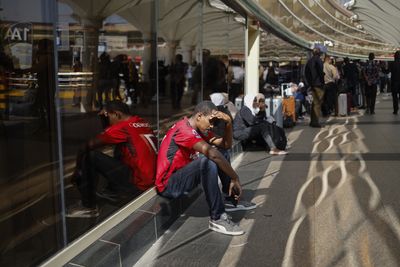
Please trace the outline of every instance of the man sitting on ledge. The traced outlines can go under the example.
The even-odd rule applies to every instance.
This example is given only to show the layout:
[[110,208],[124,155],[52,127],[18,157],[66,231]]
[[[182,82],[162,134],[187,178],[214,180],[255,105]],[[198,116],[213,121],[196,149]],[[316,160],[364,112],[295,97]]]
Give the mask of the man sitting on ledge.
[[[157,165],[156,185],[158,191],[162,196],[170,198],[177,198],[187,194],[199,184],[202,183],[210,213],[209,229],[218,232],[229,235],[240,235],[245,232],[236,224],[231,221],[225,210],[248,210],[256,208],[255,204],[239,200],[242,193],[242,189],[238,176],[229,163],[219,151],[213,146],[217,146],[229,149],[232,145],[232,120],[228,115],[222,112],[218,111],[217,107],[210,101],[203,101],[196,106],[191,118],[184,118],[173,126],[167,133],[161,145],[158,156]],[[215,120],[223,120],[225,123],[224,137],[220,137],[211,132]],[[225,203],[218,185],[218,174],[220,177],[224,193],[233,198],[227,199]]]

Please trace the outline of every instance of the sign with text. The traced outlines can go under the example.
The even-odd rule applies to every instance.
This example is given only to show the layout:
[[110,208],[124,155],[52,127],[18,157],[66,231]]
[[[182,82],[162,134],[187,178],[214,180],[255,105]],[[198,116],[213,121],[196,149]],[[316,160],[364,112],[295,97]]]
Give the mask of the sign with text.
[[4,42],[6,47],[6,51],[13,60],[14,68],[21,69],[26,69],[31,68],[32,64],[32,48],[33,36],[32,23],[16,23],[12,24],[5,29]]

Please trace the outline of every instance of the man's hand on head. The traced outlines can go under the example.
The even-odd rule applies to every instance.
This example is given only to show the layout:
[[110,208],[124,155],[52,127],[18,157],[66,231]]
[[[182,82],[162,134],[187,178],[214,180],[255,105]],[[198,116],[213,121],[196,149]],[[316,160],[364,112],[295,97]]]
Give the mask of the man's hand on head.
[[216,111],[212,113],[211,118],[211,119],[215,119],[222,120],[227,123],[231,123],[232,121],[230,116],[223,112],[219,111]]

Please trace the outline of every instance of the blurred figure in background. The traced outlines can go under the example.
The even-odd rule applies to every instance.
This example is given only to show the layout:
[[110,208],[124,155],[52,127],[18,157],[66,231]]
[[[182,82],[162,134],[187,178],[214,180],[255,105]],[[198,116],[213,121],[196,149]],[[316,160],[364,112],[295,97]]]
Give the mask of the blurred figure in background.
[[379,68],[374,59],[375,58],[374,53],[370,53],[369,55],[369,59],[366,65],[363,69],[363,75],[365,79],[366,84],[365,85],[366,103],[367,105],[366,114],[375,114],[375,104],[377,92],[377,86],[379,82]]
[[[72,106],[80,106],[81,102],[81,91],[82,89],[79,85],[75,90],[74,88],[73,102]],[[75,58],[74,59],[74,63],[72,68],[73,70],[73,72],[81,72],[83,71],[83,67],[81,62],[79,58],[77,57]]]
[[393,114],[398,114],[399,105],[398,100],[399,102],[400,92],[400,51],[396,51],[394,55],[394,61],[391,66],[390,70],[391,74],[391,88],[392,92],[393,110]]
[[324,95],[324,88],[323,90],[324,82],[324,78],[323,65],[322,61],[320,57],[321,53],[319,48],[314,48],[312,52],[312,56],[307,62],[305,69],[305,77],[307,82],[311,89],[313,101],[312,102],[311,118],[310,125],[312,127],[320,128],[321,126],[319,120],[321,113],[321,108],[323,103]]

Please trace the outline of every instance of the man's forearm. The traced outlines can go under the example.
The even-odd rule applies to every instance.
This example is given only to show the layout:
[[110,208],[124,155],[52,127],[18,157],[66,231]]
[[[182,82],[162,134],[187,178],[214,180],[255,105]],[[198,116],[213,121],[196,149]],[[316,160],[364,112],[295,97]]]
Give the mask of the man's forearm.
[[230,123],[226,123],[225,128],[224,135],[223,140],[224,138],[224,143],[225,149],[228,149],[232,147],[233,137],[233,135],[232,122],[228,122]]
[[238,175],[236,173],[233,169],[230,164],[217,149],[213,149],[213,150],[209,152],[208,158],[214,161],[222,171],[232,179],[238,181],[239,179]]

